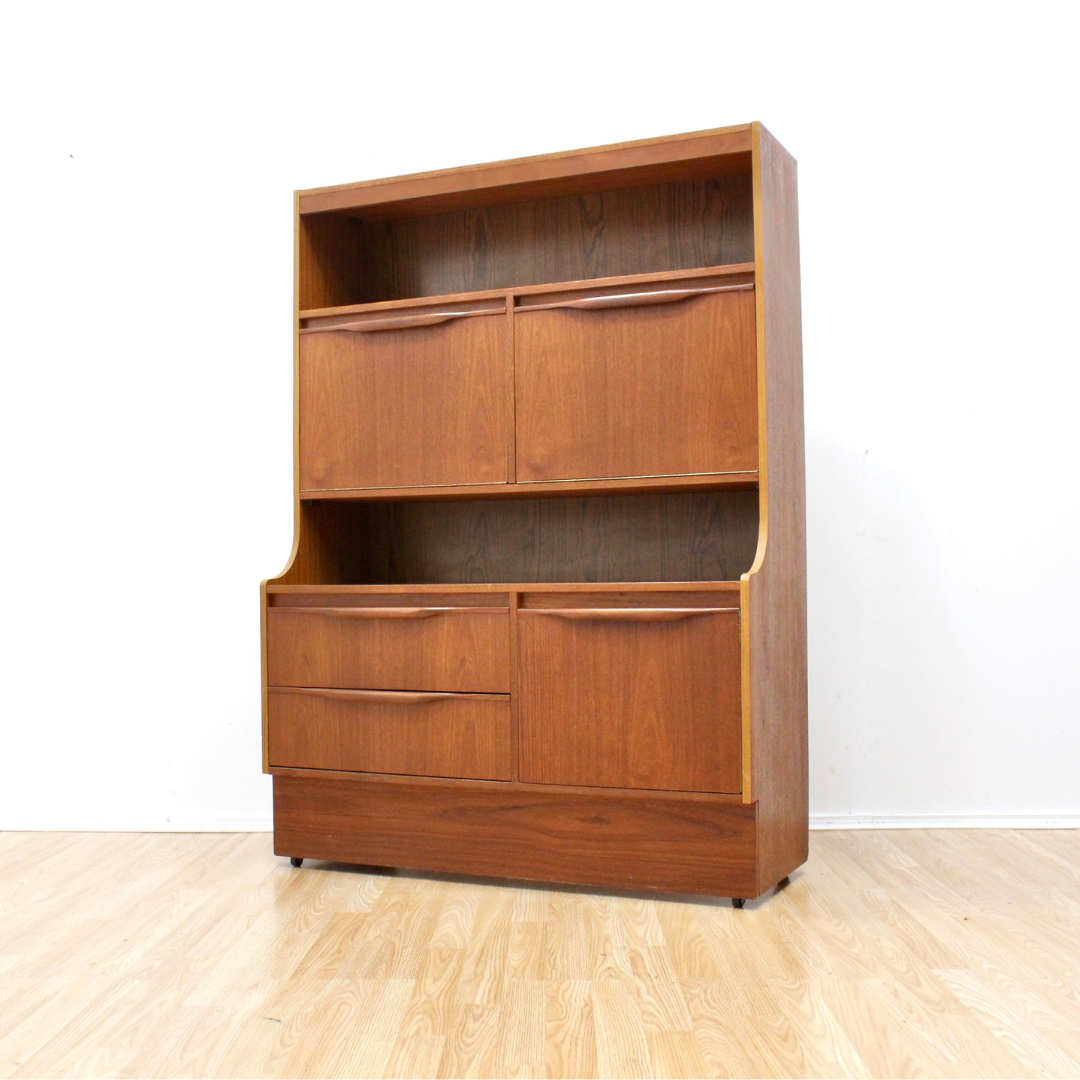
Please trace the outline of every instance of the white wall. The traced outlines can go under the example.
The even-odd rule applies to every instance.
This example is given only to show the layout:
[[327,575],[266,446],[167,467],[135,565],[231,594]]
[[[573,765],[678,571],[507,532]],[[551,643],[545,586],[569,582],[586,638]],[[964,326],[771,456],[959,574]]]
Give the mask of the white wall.
[[291,540],[291,191],[301,188],[762,119],[800,161],[808,469],[812,809],[820,820],[933,816],[1080,821],[1080,593],[1077,569],[1077,194],[1075,25],[1068,5],[680,4],[636,6],[625,3],[525,5],[22,5],[7,12],[0,51],[3,106],[4,502],[0,828],[256,828],[269,822],[270,782],[260,774],[257,582],[282,568]]

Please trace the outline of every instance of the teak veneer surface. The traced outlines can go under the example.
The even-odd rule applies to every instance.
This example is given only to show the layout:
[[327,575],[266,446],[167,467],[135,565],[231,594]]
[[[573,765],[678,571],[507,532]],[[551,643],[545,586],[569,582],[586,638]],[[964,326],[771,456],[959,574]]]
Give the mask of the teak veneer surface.
[[557,498],[574,495],[674,493],[692,491],[756,491],[759,477],[757,470],[735,472],[618,478],[605,480],[548,481],[467,485],[419,486],[392,488],[369,488],[302,489],[299,494],[304,502],[353,500],[375,502],[440,500],[450,501],[481,497],[488,499],[532,497],[543,498]]
[[303,327],[322,325],[322,321],[364,314],[390,314],[414,310],[421,311],[448,304],[473,306],[478,309],[486,309],[492,301],[501,301],[509,295],[523,303],[538,302],[548,294],[574,294],[593,295],[640,285],[671,285],[679,287],[689,282],[704,283],[712,279],[723,279],[725,283],[752,284],[754,280],[755,262],[745,262],[700,266],[685,270],[616,275],[597,279],[579,279],[560,281],[546,281],[539,285],[472,291],[395,300],[299,309],[298,316]]
[[626,788],[737,792],[741,784],[741,738],[739,622],[737,608],[576,606],[564,608],[533,608],[518,610],[518,716],[520,727],[520,778],[525,782]]
[[488,314],[408,329],[361,333],[330,330],[300,337],[300,483],[303,488],[382,487],[459,484],[505,483],[508,479],[506,452],[509,430],[505,316]]
[[757,221],[758,279],[763,283],[758,314],[759,379],[764,386],[759,422],[765,459],[761,492],[764,542],[746,579],[747,640],[744,655],[757,660],[746,669],[748,722],[743,729],[749,745],[747,782],[743,793],[760,803],[762,848],[759,885],[764,888],[805,859],[808,839],[808,686],[806,640],[806,555],[804,434],[799,251],[796,162],[765,129],[757,125],[760,210]]
[[268,683],[279,686],[493,693],[509,692],[509,608],[457,606],[441,608],[431,598],[419,597],[416,606],[390,605],[383,607],[366,606],[272,607],[267,614]]
[[271,766],[406,774],[509,781],[512,777],[509,697],[502,695],[411,693],[271,687],[269,697],[269,758]]
[[758,493],[749,490],[617,496],[438,501],[309,503],[304,508],[306,526],[332,581],[354,584],[411,584],[517,582],[735,581],[752,563],[758,537]]
[[588,310],[569,308],[541,310],[520,309],[515,316],[517,478],[526,481],[750,471],[757,469],[757,416],[755,305],[753,291],[705,294],[657,306]]
[[742,175],[471,209],[445,214],[386,221],[358,222],[352,236],[360,251],[355,303],[361,303],[545,284],[551,282],[678,270],[753,260],[753,227],[750,170]]
[[498,785],[444,786],[360,778],[340,779],[276,775],[274,781],[276,852],[378,865],[419,866],[433,870],[634,888],[662,888],[721,895],[749,891],[754,881],[755,808],[724,800],[656,798],[644,793],[501,789]]
[[391,217],[525,201],[544,196],[578,195],[693,177],[706,177],[749,172],[752,141],[752,124],[729,127],[428,172],[314,189],[298,193],[298,211],[305,216],[340,209],[356,210],[370,217]]
[[[433,702],[435,675],[482,669],[465,640],[382,652],[325,630],[300,643],[320,621],[405,622],[405,608],[452,608],[446,620],[477,618],[433,597],[461,595],[506,606],[508,680],[481,684],[508,691],[508,780],[407,776],[439,770],[428,750],[440,741],[419,722],[409,762],[376,763],[366,739],[394,726],[384,719],[359,736],[323,705],[302,725],[324,730],[308,768],[275,765],[278,839],[336,859],[376,858],[463,870],[485,865],[562,880],[610,884],[635,873],[639,884],[758,896],[798,866],[806,854],[805,544],[795,162],[756,124],[296,194],[297,532],[287,571],[263,589],[265,725],[275,677],[314,682],[310,698],[355,704],[380,689]],[[265,645],[283,625],[294,626],[294,655],[270,662]],[[473,807],[487,807],[491,844],[479,852]],[[663,808],[663,828],[643,813],[650,799]]]
[[809,860],[785,888],[736,912],[723,900],[565,889],[317,863],[295,870],[273,855],[269,834],[0,833],[0,1075],[14,1077],[547,1077],[1074,1077],[1080,1074],[1080,1009],[1074,987],[1080,963],[1079,831],[987,830],[886,831],[811,833]]

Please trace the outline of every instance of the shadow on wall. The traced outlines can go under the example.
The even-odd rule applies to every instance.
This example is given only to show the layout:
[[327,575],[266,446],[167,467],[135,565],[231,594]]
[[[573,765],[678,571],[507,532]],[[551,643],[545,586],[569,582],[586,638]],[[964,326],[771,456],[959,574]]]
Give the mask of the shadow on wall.
[[808,630],[809,636],[810,797],[812,815],[831,818],[971,813],[972,787],[982,788],[976,746],[983,733],[965,684],[965,652],[973,644],[959,641],[949,601],[958,583],[948,580],[949,555],[926,502],[903,475],[885,465],[869,450],[828,440],[815,431],[807,431]]

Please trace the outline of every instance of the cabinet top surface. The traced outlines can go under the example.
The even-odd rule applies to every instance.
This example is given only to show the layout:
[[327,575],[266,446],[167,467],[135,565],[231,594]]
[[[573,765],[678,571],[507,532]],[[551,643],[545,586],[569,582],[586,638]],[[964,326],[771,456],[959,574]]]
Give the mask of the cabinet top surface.
[[624,182],[629,186],[724,172],[748,171],[753,127],[752,123],[614,144],[298,191],[298,207],[301,214],[365,208],[382,216],[441,210],[486,201],[515,201],[538,194],[556,194],[590,190],[589,178],[601,185]]

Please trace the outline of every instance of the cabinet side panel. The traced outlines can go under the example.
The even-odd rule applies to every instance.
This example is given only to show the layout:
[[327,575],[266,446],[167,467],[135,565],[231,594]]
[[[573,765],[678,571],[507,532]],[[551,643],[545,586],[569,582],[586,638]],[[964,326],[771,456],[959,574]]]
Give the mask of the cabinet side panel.
[[766,412],[762,491],[765,546],[749,576],[751,739],[753,795],[759,806],[758,892],[763,892],[807,859],[808,823],[805,511],[805,478],[797,186],[795,161],[766,130],[756,125],[759,141],[757,182],[759,291],[762,305]]

